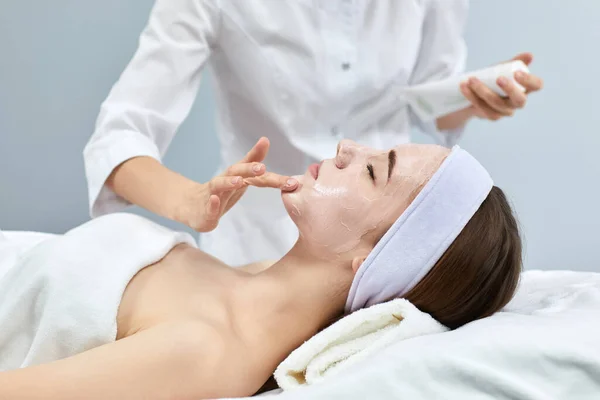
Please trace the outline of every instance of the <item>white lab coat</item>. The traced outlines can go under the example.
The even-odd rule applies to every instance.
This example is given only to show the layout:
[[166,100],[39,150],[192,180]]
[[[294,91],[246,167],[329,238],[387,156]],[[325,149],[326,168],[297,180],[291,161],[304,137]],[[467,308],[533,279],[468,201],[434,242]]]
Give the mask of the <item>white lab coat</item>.
[[[266,162],[269,170],[286,175],[302,174],[309,163],[333,156],[339,139],[346,138],[377,148],[386,148],[408,141],[413,124],[449,145],[457,136],[456,132],[437,133],[434,121],[419,121],[402,99],[402,87],[461,73],[464,68],[467,50],[462,36],[469,5],[465,0],[157,0],[148,24],[141,36],[138,50],[102,106],[95,131],[84,151],[92,217],[119,210],[129,204],[104,185],[113,169],[125,160],[137,156],[149,156],[161,160],[180,125],[189,112],[196,95],[204,66],[210,66],[214,75],[217,107],[216,124],[221,147],[221,170],[238,161],[262,135],[269,137],[272,146]],[[233,265],[280,257],[292,246],[298,233],[286,213],[276,190],[251,189],[221,220],[217,230],[201,236],[201,248]]]

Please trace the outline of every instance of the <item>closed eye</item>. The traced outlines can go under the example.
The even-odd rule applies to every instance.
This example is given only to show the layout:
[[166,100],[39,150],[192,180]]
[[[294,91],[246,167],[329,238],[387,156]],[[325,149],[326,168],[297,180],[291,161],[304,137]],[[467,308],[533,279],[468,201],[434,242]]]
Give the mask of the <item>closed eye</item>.
[[368,165],[367,163],[367,169],[372,180],[374,182],[376,181],[373,165],[369,163]]

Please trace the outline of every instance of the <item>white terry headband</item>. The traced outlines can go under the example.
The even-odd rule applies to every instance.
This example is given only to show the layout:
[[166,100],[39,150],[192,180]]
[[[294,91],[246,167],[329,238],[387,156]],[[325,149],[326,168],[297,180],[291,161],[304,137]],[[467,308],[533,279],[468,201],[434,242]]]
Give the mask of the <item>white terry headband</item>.
[[488,195],[493,186],[493,181],[483,166],[474,157],[456,145],[436,172],[410,205],[395,222],[373,249],[358,270],[352,284],[346,304],[346,311],[350,312],[404,295],[416,285],[431,269],[457,237]]

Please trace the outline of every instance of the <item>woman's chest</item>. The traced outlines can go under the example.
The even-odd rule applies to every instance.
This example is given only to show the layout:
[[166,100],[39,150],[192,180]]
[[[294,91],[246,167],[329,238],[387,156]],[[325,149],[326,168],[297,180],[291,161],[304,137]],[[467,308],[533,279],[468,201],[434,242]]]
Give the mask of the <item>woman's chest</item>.
[[123,295],[118,314],[118,329],[120,337],[154,326],[175,321],[191,321],[218,326],[225,326],[229,324],[228,298],[229,286],[233,280],[229,275],[231,271],[218,260],[196,249],[186,245],[180,245],[171,250],[163,259],[139,272],[129,283]]

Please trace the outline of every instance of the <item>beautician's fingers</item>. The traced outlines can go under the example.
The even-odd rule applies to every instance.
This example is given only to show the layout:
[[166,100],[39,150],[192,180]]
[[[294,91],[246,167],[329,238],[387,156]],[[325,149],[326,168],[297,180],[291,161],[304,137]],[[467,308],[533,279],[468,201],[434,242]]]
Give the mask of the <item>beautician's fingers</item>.
[[296,189],[298,185],[298,181],[296,179],[270,172],[267,172],[261,176],[256,177],[252,178],[248,178],[244,179],[247,184],[258,187],[266,187],[280,189],[286,191],[291,191]]
[[[522,71],[515,72],[515,80],[519,83],[526,88],[526,93],[529,93],[541,90],[543,87],[543,80],[535,75],[529,74]],[[524,62],[528,66],[532,63],[533,59],[533,54],[529,52],[525,52],[517,55],[513,57],[511,61],[520,60]]]
[[221,216],[230,210],[240,199],[245,193],[248,186],[245,182],[245,186],[243,188],[232,191],[220,196],[221,198]]
[[541,90],[543,87],[543,80],[539,77],[535,75],[526,73],[522,71],[515,72],[515,80],[525,88],[527,93],[535,92]]
[[533,60],[533,54],[529,52],[524,52],[518,54],[510,60],[508,61],[515,61],[519,60],[523,62],[527,66],[531,64]]
[[510,81],[505,77],[498,77],[497,82],[498,86],[505,92],[510,100],[510,103],[513,108],[522,108],[525,106],[527,99],[527,95],[519,88],[514,83]]
[[233,176],[235,177],[227,176],[219,176],[212,179],[208,182],[208,186],[211,194],[219,194],[228,191],[230,191],[241,188],[245,186],[244,179],[240,176]]
[[476,111],[480,118],[486,118],[490,120],[495,121],[503,117],[503,115],[497,112],[490,107],[471,90],[466,82],[460,84],[460,89],[463,94],[470,102]]
[[215,195],[211,195],[208,200],[206,206],[206,211],[205,218],[207,226],[203,227],[204,228],[213,229],[219,219],[220,215],[221,202],[219,196]]
[[243,194],[247,186],[246,184],[244,188],[233,191],[225,192],[219,195],[220,201],[220,206],[219,215],[221,216],[229,210],[239,199]]
[[511,116],[514,114],[514,110],[511,106],[508,99],[503,98],[486,86],[485,84],[475,77],[471,77],[468,81],[469,88],[492,109],[503,116]]
[[251,162],[247,163],[239,163],[232,165],[226,170],[222,176],[240,176],[246,178],[258,176],[264,174],[266,168],[264,164],[255,162]]
[[240,162],[241,163],[256,162],[260,162],[264,161],[269,150],[270,144],[269,140],[265,137],[261,137],[253,147]]

